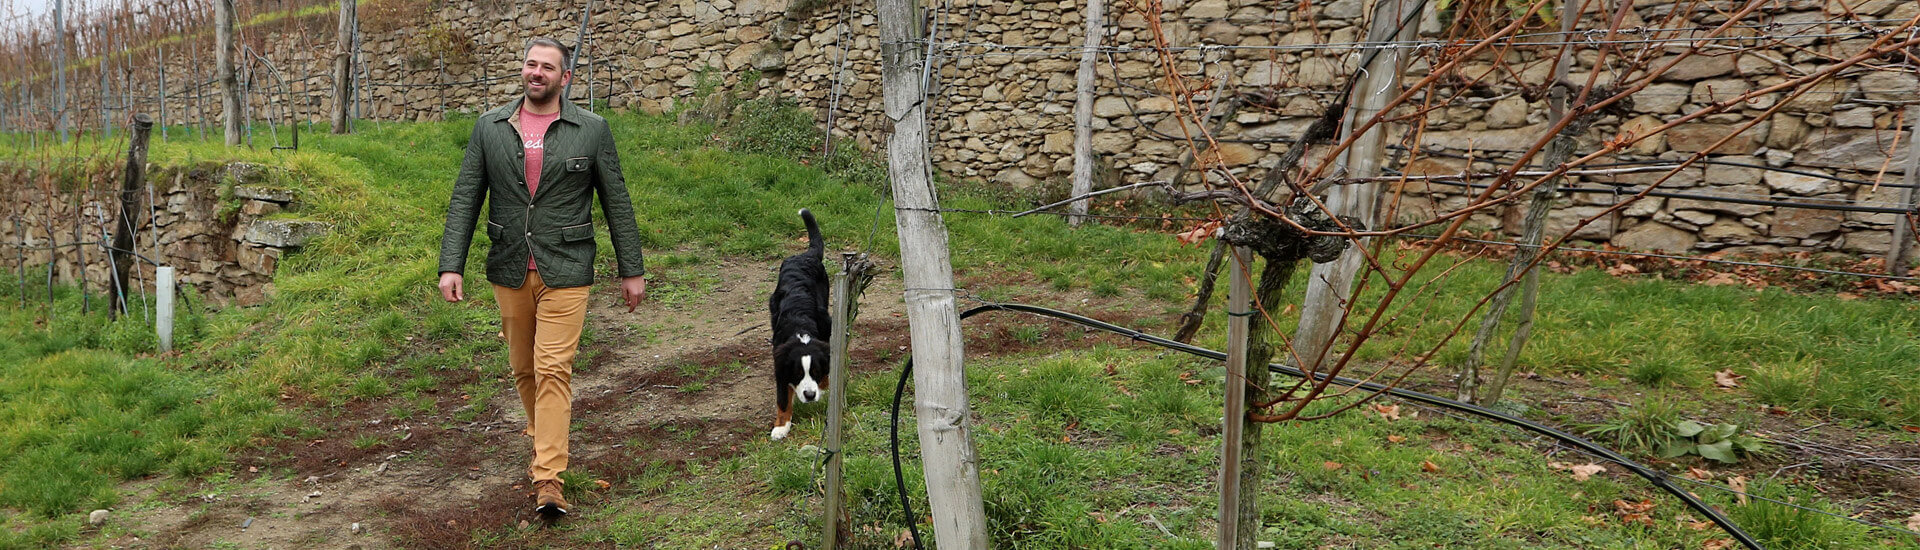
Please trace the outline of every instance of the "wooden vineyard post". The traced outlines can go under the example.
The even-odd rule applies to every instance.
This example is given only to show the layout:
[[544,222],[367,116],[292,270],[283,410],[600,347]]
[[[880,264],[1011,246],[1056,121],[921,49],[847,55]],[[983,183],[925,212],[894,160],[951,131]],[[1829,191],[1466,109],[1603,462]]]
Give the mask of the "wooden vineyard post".
[[822,446],[826,454],[825,465],[826,475],[824,517],[822,523],[823,541],[820,548],[827,550],[838,548],[840,542],[849,534],[842,490],[844,412],[850,333],[857,315],[858,298],[872,278],[871,265],[865,254],[842,253],[842,270],[832,275],[832,307],[833,329],[830,342],[831,352],[828,380],[828,418]]
[[1252,310],[1249,298],[1251,293],[1250,270],[1250,252],[1244,247],[1231,247],[1231,262],[1226,268],[1231,272],[1226,309],[1228,316],[1228,330],[1221,459],[1219,482],[1218,535],[1215,548],[1222,550],[1235,550],[1240,529],[1241,509],[1240,481],[1242,472],[1242,440],[1246,423],[1248,353]]

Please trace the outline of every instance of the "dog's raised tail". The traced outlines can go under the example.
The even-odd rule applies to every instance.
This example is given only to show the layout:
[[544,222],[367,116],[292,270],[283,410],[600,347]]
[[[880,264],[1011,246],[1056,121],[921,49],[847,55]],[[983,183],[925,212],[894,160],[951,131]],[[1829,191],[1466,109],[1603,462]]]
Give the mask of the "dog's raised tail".
[[800,218],[802,218],[808,232],[809,244],[810,251],[824,253],[824,239],[822,235],[815,219],[809,210],[804,208],[799,211]]

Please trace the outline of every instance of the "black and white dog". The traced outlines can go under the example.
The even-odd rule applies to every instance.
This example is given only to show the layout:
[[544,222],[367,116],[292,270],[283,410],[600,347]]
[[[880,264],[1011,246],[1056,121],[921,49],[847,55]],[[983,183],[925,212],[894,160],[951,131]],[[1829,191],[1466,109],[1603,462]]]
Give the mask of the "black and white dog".
[[828,308],[828,279],[823,260],[824,241],[813,215],[803,208],[799,213],[808,231],[809,249],[784,260],[779,269],[776,286],[769,300],[776,387],[776,418],[770,437],[778,441],[789,434],[794,399],[809,404],[825,397],[829,366],[831,319]]

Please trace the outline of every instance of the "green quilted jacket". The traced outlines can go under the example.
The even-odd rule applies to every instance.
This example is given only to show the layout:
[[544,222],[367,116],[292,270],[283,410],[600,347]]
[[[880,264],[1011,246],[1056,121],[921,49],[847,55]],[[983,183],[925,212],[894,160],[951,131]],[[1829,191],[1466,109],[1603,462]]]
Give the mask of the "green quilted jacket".
[[439,258],[439,272],[463,273],[482,202],[488,204],[485,227],[491,243],[486,262],[486,277],[492,283],[517,289],[525,283],[530,253],[545,285],[556,288],[591,285],[596,251],[591,206],[597,193],[617,258],[619,277],[644,275],[641,239],[607,120],[563,99],[560,115],[550,127],[544,141],[543,165],[537,194],[530,195],[525,183],[524,152],[518,130],[520,99],[481,115],[476,121],[450,198]]

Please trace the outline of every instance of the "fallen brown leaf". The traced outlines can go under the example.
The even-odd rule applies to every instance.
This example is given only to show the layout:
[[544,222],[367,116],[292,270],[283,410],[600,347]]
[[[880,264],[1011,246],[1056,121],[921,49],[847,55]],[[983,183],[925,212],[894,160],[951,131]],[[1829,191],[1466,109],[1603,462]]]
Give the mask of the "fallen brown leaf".
[[1689,467],[1688,471],[1685,476],[1692,479],[1704,481],[1712,480],[1714,476],[1711,471],[1696,467]]
[[1341,469],[1344,465],[1342,463],[1331,461],[1327,461],[1323,462],[1323,469],[1330,471],[1337,470]]
[[1689,529],[1699,531],[1705,530],[1713,526],[1712,522],[1708,521],[1701,521],[1699,522],[1687,522],[1685,524]]
[[1723,550],[1730,547],[1734,543],[1728,539],[1711,539],[1704,542],[1702,546],[1702,550]]
[[610,488],[611,484],[607,481],[602,479],[597,479],[592,482],[599,488],[603,490]]
[[1602,465],[1590,463],[1578,465],[1558,462],[1550,462],[1549,466],[1554,469],[1564,470],[1568,470],[1576,481],[1585,481],[1595,474],[1605,472],[1606,468]]
[[1391,443],[1403,443],[1406,439],[1405,437],[1397,435],[1389,435],[1385,438]]
[[1745,377],[1734,373],[1731,369],[1724,369],[1714,373],[1715,384],[1721,388],[1734,388],[1739,386],[1738,380],[1745,378]]
[[1917,512],[1910,516],[1905,523],[1905,527],[1910,530],[1920,531],[1920,512]]
[[1399,405],[1391,405],[1375,404],[1370,407],[1383,418],[1390,421],[1396,421],[1401,419],[1400,409]]
[[1748,479],[1743,476],[1734,476],[1727,480],[1730,489],[1737,493],[1737,500],[1738,504],[1744,506],[1748,504],[1749,500],[1746,492],[1748,488]]
[[1649,498],[1638,502],[1631,502],[1623,500],[1616,500],[1612,503],[1615,508],[1617,513],[1624,514],[1634,513],[1643,514],[1652,510],[1657,504]]
[[1441,468],[1429,460],[1425,460],[1421,466],[1423,471],[1430,473],[1441,473]]

